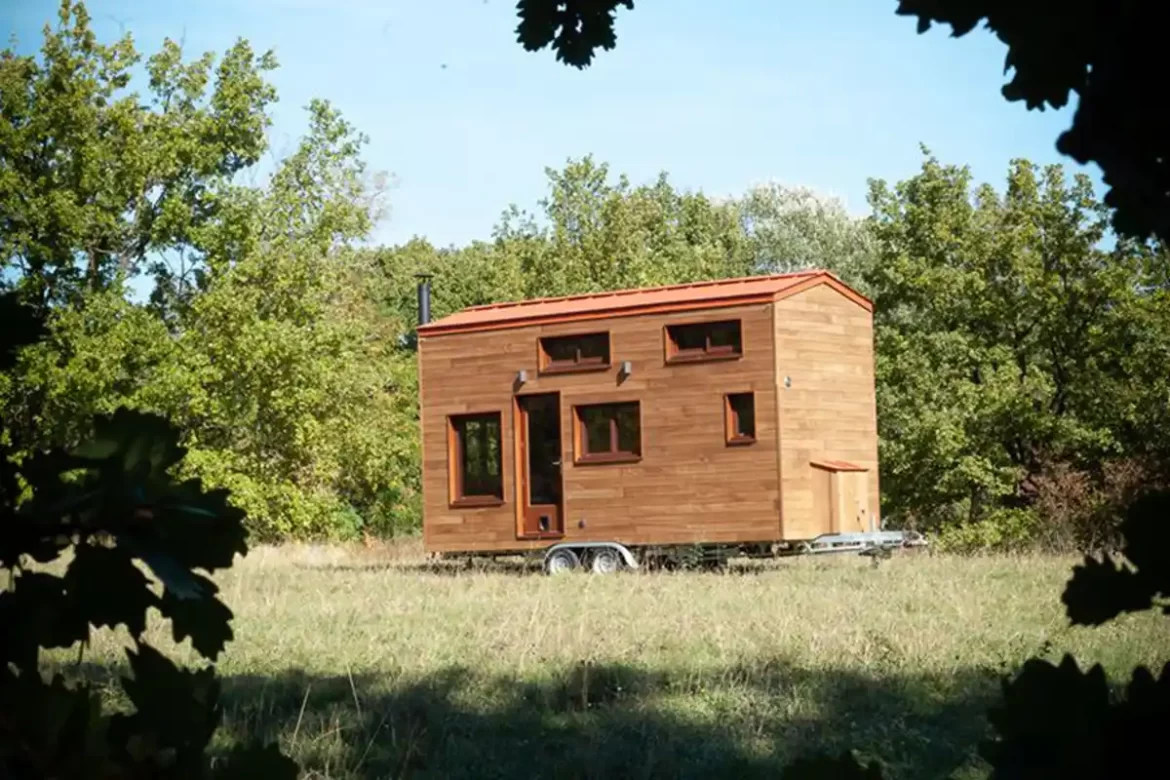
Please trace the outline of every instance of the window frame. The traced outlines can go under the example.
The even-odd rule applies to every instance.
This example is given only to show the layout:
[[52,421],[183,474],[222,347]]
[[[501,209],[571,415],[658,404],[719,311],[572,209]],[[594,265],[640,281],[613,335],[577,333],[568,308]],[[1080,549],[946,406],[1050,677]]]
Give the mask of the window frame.
[[[664,339],[665,363],[672,364],[742,359],[744,352],[744,344],[742,319],[735,318],[719,320],[683,322],[664,325]],[[700,348],[680,349],[678,341],[678,331],[685,328],[706,329],[704,347]],[[738,345],[716,346],[711,345],[711,333],[719,326],[734,325]]]
[[[622,400],[576,403],[572,405],[573,442],[574,465],[636,463],[642,460],[643,439],[642,434],[643,425],[642,408],[639,398]],[[588,442],[584,414],[588,410],[600,408],[615,407],[635,407],[637,423],[637,443],[634,451],[623,451],[618,449],[620,435],[617,422],[618,416],[616,412],[610,416],[610,450],[606,452],[598,452],[592,453],[587,451]]]
[[[548,374],[578,373],[609,370],[612,365],[612,339],[609,331],[596,331],[594,332],[569,334],[557,336],[542,336],[537,338],[538,366],[538,374]],[[602,360],[583,359],[581,344],[577,345],[575,361],[553,361],[547,346],[549,342],[571,342],[575,340],[579,342],[586,339],[604,340],[605,352]]]
[[[758,430],[757,410],[754,391],[743,391],[739,392],[726,393],[723,398],[725,429],[725,443],[729,446],[741,446],[754,444],[757,440]],[[745,397],[750,400],[751,410],[752,431],[750,435],[739,434],[740,413],[736,409],[732,399],[736,397]]]
[[[447,415],[447,446],[449,481],[449,507],[489,507],[500,506],[505,503],[504,492],[504,465],[503,451],[504,439],[503,415],[501,411],[491,410]],[[465,492],[464,443],[466,423],[475,419],[484,420],[494,419],[498,427],[499,444],[497,451],[498,490],[491,493],[468,494]]]

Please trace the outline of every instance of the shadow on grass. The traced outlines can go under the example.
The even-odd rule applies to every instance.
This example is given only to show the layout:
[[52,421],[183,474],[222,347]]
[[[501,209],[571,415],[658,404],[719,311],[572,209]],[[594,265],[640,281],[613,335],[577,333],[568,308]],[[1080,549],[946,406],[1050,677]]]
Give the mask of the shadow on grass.
[[276,738],[301,763],[307,777],[354,778],[418,777],[471,778],[778,777],[781,768],[798,756],[814,750],[857,750],[862,757],[882,760],[890,778],[940,778],[971,764],[974,746],[986,731],[985,708],[999,692],[994,671],[973,671],[943,676],[864,676],[853,673],[800,669],[779,660],[700,676],[655,672],[624,665],[585,665],[549,671],[538,681],[489,677],[458,666],[410,681],[380,675],[320,676],[294,671],[268,676],[229,676],[223,680],[224,738]]

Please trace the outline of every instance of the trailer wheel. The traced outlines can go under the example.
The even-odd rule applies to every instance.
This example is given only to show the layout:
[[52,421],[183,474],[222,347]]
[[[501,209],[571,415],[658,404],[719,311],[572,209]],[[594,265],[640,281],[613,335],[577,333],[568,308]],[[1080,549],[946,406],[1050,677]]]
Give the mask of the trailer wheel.
[[610,574],[619,571],[622,567],[622,560],[617,550],[607,547],[602,547],[595,550],[591,553],[589,561],[591,571],[596,574]]
[[546,572],[551,575],[573,571],[580,566],[580,559],[574,551],[566,548],[562,548],[551,553],[545,561]]

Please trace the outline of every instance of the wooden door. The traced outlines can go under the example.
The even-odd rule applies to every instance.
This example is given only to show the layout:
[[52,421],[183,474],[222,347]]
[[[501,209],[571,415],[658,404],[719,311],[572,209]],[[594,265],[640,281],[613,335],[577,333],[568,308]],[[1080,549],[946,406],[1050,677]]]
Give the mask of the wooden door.
[[837,524],[837,532],[848,533],[869,531],[869,519],[867,515],[868,494],[867,471],[841,471],[833,474],[835,486],[835,496]]
[[516,463],[518,507],[518,538],[555,538],[563,535],[563,490],[561,418],[558,392],[532,395],[518,396],[516,400]]
[[853,533],[871,530],[868,509],[868,473],[864,470],[853,468],[848,469],[836,468],[822,464],[811,464],[814,525],[818,534]]

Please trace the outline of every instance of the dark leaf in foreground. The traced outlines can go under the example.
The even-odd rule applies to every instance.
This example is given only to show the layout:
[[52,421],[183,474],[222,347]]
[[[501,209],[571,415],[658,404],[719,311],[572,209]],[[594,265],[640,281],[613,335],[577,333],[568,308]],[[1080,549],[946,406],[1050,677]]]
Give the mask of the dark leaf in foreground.
[[200,756],[219,723],[221,712],[218,702],[219,684],[211,667],[196,671],[178,668],[172,661],[150,646],[142,644],[137,651],[127,651],[134,678],[123,678],[123,688],[136,709],[133,715],[114,719],[113,729],[123,747],[131,745],[133,736],[143,738],[158,747],[173,750],[180,761],[191,761]]
[[1075,568],[1062,596],[1069,618],[1076,625],[1099,625],[1125,612],[1139,611],[1150,608],[1155,598],[1170,594],[1170,492],[1156,491],[1141,497],[1129,509],[1120,529],[1124,543],[1122,552],[1131,566],[1119,565],[1108,558],[1095,558],[1087,556],[1082,564]]
[[217,762],[212,773],[213,780],[285,780],[296,780],[299,773],[299,766],[288,757],[281,754],[275,742],[267,745],[254,744],[233,748],[225,758]]
[[159,607],[162,614],[172,620],[172,633],[176,642],[180,642],[191,636],[193,646],[203,656],[214,662],[233,636],[230,623],[233,613],[216,595],[218,589],[212,581],[195,573],[192,577],[203,594],[200,598],[190,599],[180,598],[169,590],[165,590]]
[[980,751],[993,767],[993,780],[1011,780],[1029,778],[1152,778],[1165,776],[1163,749],[1165,723],[1170,722],[1170,663],[1164,668],[1158,680],[1144,666],[1136,669],[1121,701],[1111,701],[1107,680],[1099,664],[1083,673],[1069,655],[1058,666],[1036,659],[1029,660],[1015,680],[1004,684],[1004,704],[989,710],[989,719],[1000,737],[984,744]]
[[157,604],[157,597],[150,591],[148,579],[134,564],[130,557],[119,549],[93,545],[80,545],[64,576],[65,590],[86,620],[95,627],[114,627],[124,624],[133,637],[140,637],[145,630],[147,611]]

